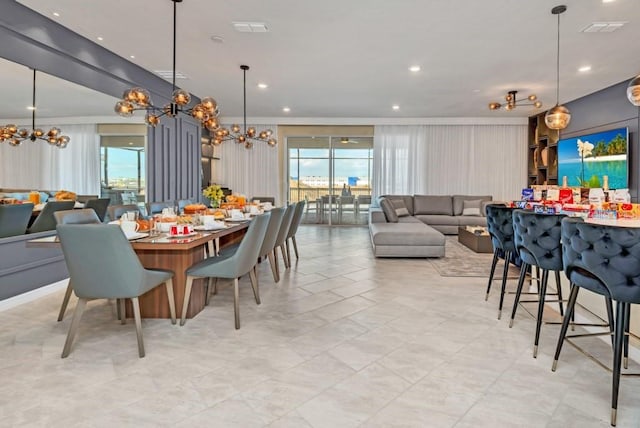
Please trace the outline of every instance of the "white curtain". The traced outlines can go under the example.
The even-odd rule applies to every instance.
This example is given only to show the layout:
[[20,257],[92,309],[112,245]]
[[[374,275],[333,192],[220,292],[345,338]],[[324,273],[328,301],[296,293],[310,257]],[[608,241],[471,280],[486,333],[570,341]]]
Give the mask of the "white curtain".
[[[0,187],[39,190],[58,190],[63,189],[72,191],[78,194],[95,195],[100,195],[100,159],[99,136],[95,125],[65,125],[59,124],[63,134],[70,137],[70,144],[64,149],[58,149],[41,140],[34,142],[27,140],[17,147],[12,147],[5,143],[0,144]],[[53,125],[37,124],[39,128],[48,129]]]
[[492,195],[495,200],[508,200],[519,198],[522,187],[526,187],[527,125],[385,125],[374,127],[374,195],[391,194],[453,194]]
[[[235,193],[242,194],[250,198],[256,196],[273,196],[277,203],[280,199],[278,160],[278,148],[269,146],[266,142],[254,142],[253,148],[247,151],[242,144],[238,144],[233,141],[227,141],[216,149],[216,155],[221,159],[213,161],[213,179],[216,183],[229,188]],[[277,139],[277,125],[267,125],[251,124],[246,127],[253,126],[259,131],[269,129],[273,130],[273,138]]]

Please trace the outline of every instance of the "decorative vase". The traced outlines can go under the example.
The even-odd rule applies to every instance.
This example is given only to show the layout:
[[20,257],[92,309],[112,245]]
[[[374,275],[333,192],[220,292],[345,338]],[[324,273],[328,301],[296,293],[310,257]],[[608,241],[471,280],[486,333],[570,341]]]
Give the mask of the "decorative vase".
[[548,149],[546,146],[545,148],[541,150],[540,154],[541,162],[543,166],[548,166]]
[[210,202],[211,200],[210,204],[212,208],[219,208],[220,204],[220,201],[217,199],[211,199]]

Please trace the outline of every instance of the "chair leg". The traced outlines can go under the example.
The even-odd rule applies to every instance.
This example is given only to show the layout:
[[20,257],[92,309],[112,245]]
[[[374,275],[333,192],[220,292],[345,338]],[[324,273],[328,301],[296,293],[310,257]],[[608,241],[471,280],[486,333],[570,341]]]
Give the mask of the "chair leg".
[[205,306],[208,306],[210,301],[210,297],[213,290],[212,283],[212,281],[215,279],[210,277],[207,279],[207,283],[205,287]]
[[508,274],[510,254],[512,254],[508,251],[504,251],[504,265],[502,281],[500,298],[498,314],[498,320],[500,320],[503,306],[505,291],[506,293],[506,283]]
[[296,240],[295,235],[291,237],[292,242],[296,258],[297,259],[299,259],[299,255],[297,247],[297,243]]
[[289,239],[286,239],[285,242],[286,254],[287,262],[290,268],[292,266],[291,263],[290,248]]
[[256,273],[256,266],[254,266],[249,272],[250,280],[256,302],[258,305],[262,303],[261,302],[259,292],[259,286],[258,279]]
[[558,299],[559,311],[561,316],[564,316],[564,306],[562,292],[561,282],[560,271],[555,271],[555,275],[556,287]]
[[526,274],[528,267],[527,263],[522,262],[516,293],[513,305],[511,318],[510,321],[509,328],[512,328],[517,309],[521,295],[522,290],[525,280]]
[[68,333],[63,349],[62,353],[61,358],[65,358],[69,355],[73,341],[77,332],[78,326],[86,305],[88,299],[80,298],[76,306],[71,324]]
[[614,316],[612,299],[609,297],[605,297],[605,302],[609,323],[609,327],[611,338],[612,350],[615,345],[614,340],[614,331],[615,321]]
[[280,271],[279,267],[278,254],[277,247],[272,250],[274,261],[275,266],[276,270],[276,275],[278,279],[279,282],[280,278]]
[[625,329],[625,322],[624,324],[625,313],[628,309],[629,303],[617,302],[615,329],[615,341],[614,352],[613,371],[612,394],[611,417],[611,425],[616,426],[617,410],[621,365],[622,350],[623,346]]
[[145,353],[142,333],[141,318],[140,312],[139,301],[137,297],[133,297],[131,300],[133,308],[134,319],[135,321],[136,331],[138,346],[139,357],[142,358],[145,356]]
[[59,322],[62,321],[72,293],[73,291],[71,283],[71,280],[69,280],[68,285],[65,292],[59,313],[57,321]]
[[274,278],[274,282],[279,282],[279,273],[277,267],[276,261],[274,257],[273,251],[270,251],[267,255],[267,257],[269,261],[272,272],[273,278]]
[[125,299],[121,298],[122,299],[117,299],[116,304],[118,305],[120,316],[121,324],[126,324],[126,314],[125,303]]
[[543,318],[544,309],[545,303],[546,292],[548,283],[549,271],[545,269],[542,272],[542,280],[539,295],[538,310],[536,324],[536,329],[534,342],[533,357],[537,359],[537,354],[540,334]]
[[574,310],[579,290],[579,287],[574,284],[571,284],[570,293],[564,317],[557,344],[552,367],[552,371],[555,372],[556,370],[558,361],[568,328],[569,325],[573,317]]
[[176,314],[175,301],[173,289],[173,284],[172,277],[165,282],[165,286],[167,294],[172,324],[176,325]]
[[485,301],[487,301],[489,296],[490,291],[494,275],[498,260],[498,253],[497,249],[495,250],[494,251],[493,258],[491,268],[486,292]]
[[188,274],[186,282],[184,298],[182,308],[180,325],[183,326],[186,321],[186,315],[190,298],[194,277],[189,275]]
[[280,246],[280,248],[283,260],[285,266],[285,270],[289,268],[288,259],[287,257],[285,245],[284,244]]
[[234,309],[235,325],[235,329],[239,329],[240,327],[239,306],[239,283],[238,278],[234,278]]
[[624,321],[624,342],[623,363],[623,367],[628,370],[628,364],[629,342],[629,334],[630,312],[630,304],[626,304],[626,307]]

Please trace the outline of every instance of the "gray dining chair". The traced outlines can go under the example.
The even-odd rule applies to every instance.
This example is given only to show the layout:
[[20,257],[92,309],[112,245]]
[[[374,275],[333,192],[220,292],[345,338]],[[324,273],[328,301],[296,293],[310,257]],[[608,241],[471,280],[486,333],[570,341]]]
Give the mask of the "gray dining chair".
[[0,238],[26,234],[28,223],[32,215],[34,205],[31,203],[25,203],[23,204],[12,204],[0,205]]
[[27,233],[35,233],[52,230],[56,229],[56,221],[53,214],[57,211],[71,210],[75,207],[75,201],[50,201],[45,204],[44,207],[40,213],[29,228]]
[[[190,199],[181,199],[179,200],[178,201],[178,208],[180,212],[184,212],[184,208],[188,205],[194,204],[192,203],[194,202]],[[152,215],[150,212],[149,215]]]
[[109,220],[114,221],[119,219],[125,213],[129,211],[135,211],[140,212],[139,208],[137,204],[125,204],[123,205],[112,205],[108,206],[107,211]]
[[92,208],[96,213],[101,222],[104,222],[108,207],[110,203],[110,198],[98,198],[96,199],[92,199],[88,200],[85,204],[85,208]]
[[268,202],[272,204],[273,205],[275,205],[275,197],[267,196],[254,196],[251,198],[251,202],[256,201],[256,200],[261,202],[259,203],[263,203]]
[[175,207],[174,201],[165,201],[161,202],[151,202],[147,203],[147,213],[149,216],[153,216],[155,214],[161,214],[163,210],[163,209],[168,208],[174,209]]
[[289,259],[287,255],[286,245],[287,235],[294,216],[296,204],[289,204],[286,208],[274,246],[274,258],[277,271],[277,275],[279,279],[279,266],[277,252],[279,247],[284,262],[285,268],[290,268]]
[[[234,302],[235,328],[240,329],[239,306],[239,283],[238,278],[249,273],[256,303],[260,304],[258,285],[253,268],[255,266],[260,248],[265,236],[270,218],[268,214],[254,217],[246,233],[236,251],[205,259],[188,268],[186,272],[187,277],[180,325],[184,325],[194,279],[203,278],[208,278],[210,283],[213,277],[217,282],[217,278],[233,279],[234,289]],[[207,295],[211,287],[207,286]]]
[[[266,233],[259,252],[258,257],[264,257],[266,256],[269,261],[275,283],[279,281],[279,273],[276,264],[274,249],[275,244],[285,212],[285,207],[273,208],[269,213],[270,218]],[[254,267],[254,273],[256,268],[257,264]]]
[[[145,356],[141,325],[141,318],[138,297],[164,283],[167,292],[172,323],[176,323],[175,301],[173,294],[172,271],[156,269],[145,269],[126,237],[117,225],[91,224],[60,224],[57,229],[74,292],[79,297],[62,353],[62,358],[66,358],[69,354],[82,315],[88,301],[92,299],[120,299],[122,310],[124,306],[124,299],[131,299],[136,328],[139,358]],[[125,323],[124,315],[121,322]]]
[[289,265],[291,266],[290,249],[289,241],[291,241],[295,253],[296,259],[299,259],[299,254],[296,240],[295,236],[297,232],[299,226],[301,222],[305,207],[306,201],[302,200],[296,204],[291,224],[287,232],[287,235],[285,240],[287,256]]
[[[84,208],[86,209],[74,210],[70,210],[58,211],[53,214],[57,224],[100,224],[101,222],[94,210],[90,208]],[[73,290],[71,280],[69,280],[61,306],[57,321],[59,322],[63,320],[65,312]]]

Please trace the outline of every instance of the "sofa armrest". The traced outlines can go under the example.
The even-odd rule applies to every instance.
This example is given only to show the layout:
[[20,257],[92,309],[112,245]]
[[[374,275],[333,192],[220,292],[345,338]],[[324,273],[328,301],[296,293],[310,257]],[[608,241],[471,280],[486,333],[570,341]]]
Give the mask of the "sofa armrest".
[[387,221],[385,216],[384,213],[381,208],[377,208],[371,207],[369,210],[369,223],[386,223]]

